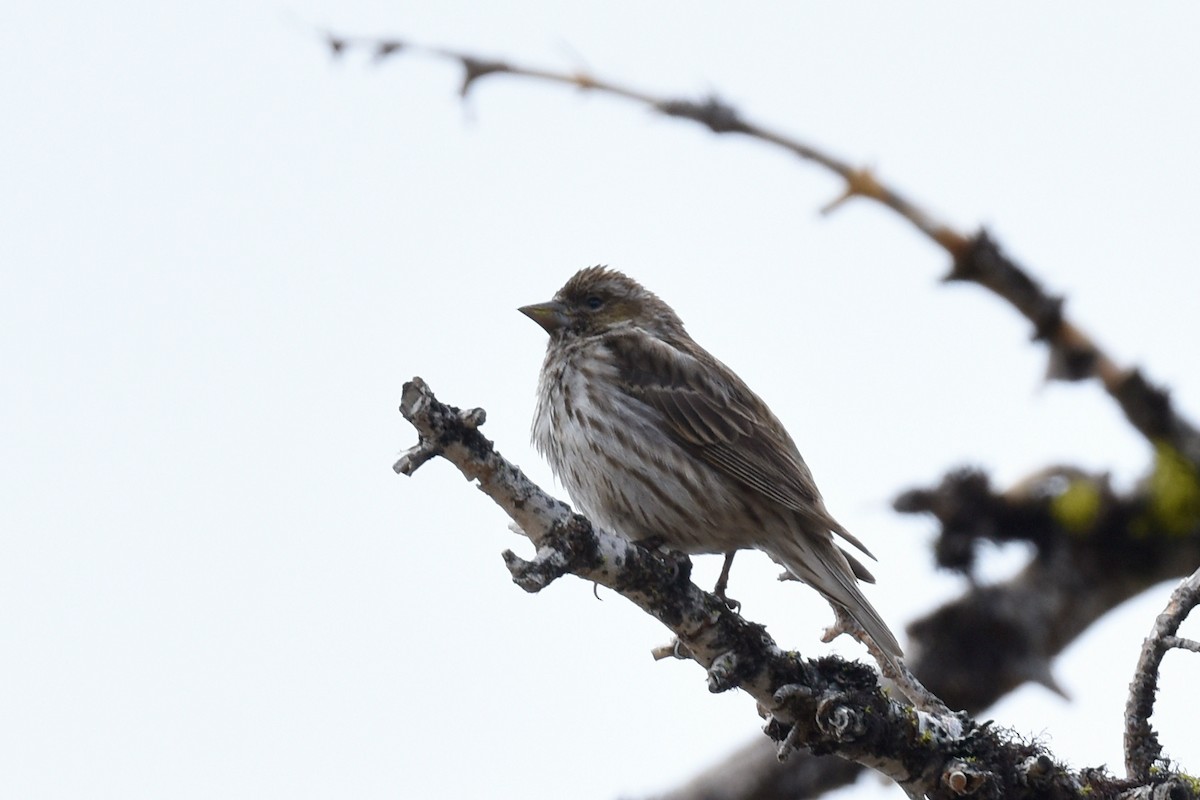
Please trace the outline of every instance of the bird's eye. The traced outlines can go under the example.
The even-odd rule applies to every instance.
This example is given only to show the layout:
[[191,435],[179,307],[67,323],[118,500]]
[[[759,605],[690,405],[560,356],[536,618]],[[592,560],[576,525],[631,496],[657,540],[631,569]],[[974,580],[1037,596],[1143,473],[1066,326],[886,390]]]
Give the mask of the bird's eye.
[[597,310],[603,306],[604,302],[603,298],[596,295],[590,295],[585,300],[586,306],[591,310]]

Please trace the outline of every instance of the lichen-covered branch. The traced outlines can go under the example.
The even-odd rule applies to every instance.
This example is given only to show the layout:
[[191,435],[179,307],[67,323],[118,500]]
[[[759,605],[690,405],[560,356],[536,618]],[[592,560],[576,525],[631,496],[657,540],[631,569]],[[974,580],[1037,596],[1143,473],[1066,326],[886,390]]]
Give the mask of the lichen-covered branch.
[[[910,660],[918,676],[955,706],[977,711],[1028,679],[1056,688],[1050,669],[1051,658],[1096,619],[1117,604],[1163,578],[1178,575],[1200,562],[1196,525],[1200,512],[1200,432],[1178,413],[1166,392],[1147,381],[1137,370],[1120,366],[1063,313],[1063,303],[1005,254],[984,231],[971,236],[952,229],[880,181],[876,176],[796,139],[757,125],[717,97],[696,100],[663,98],[577,73],[530,68],[441,48],[428,48],[397,40],[330,36],[326,40],[336,55],[350,48],[369,48],[378,60],[406,50],[458,62],[464,70],[463,95],[483,77],[506,74],[620,96],[662,114],[698,122],[716,133],[738,133],[772,145],[824,167],[846,181],[844,190],[825,212],[856,196],[872,199],[899,214],[951,255],[953,266],[946,280],[974,282],[1004,299],[1031,322],[1035,338],[1049,345],[1049,378],[1072,381],[1096,377],[1123,410],[1129,421],[1155,445],[1155,469],[1145,485],[1127,497],[1115,498],[1102,478],[1058,474],[1051,477],[1072,487],[1065,498],[1053,498],[1049,514],[1038,499],[992,492],[983,480],[983,507],[962,502],[971,492],[970,481],[950,481],[954,485],[925,496],[935,504],[906,510],[933,512],[944,525],[937,552],[940,564],[969,572],[976,543],[990,530],[1001,538],[1021,538],[1035,543],[1039,554],[1017,578],[997,586],[974,587],[961,598],[911,626]],[[519,583],[532,591],[571,569],[557,546],[530,562],[506,555]],[[823,763],[812,759],[794,759],[788,776],[807,775],[802,784],[815,791],[849,778],[845,763],[810,771],[798,762]],[[936,504],[957,495],[958,510],[975,508],[976,528],[964,534],[957,518],[949,523]],[[969,766],[947,775],[945,788],[962,792],[978,791],[982,785]],[[435,453],[438,447],[417,447],[406,462],[410,471]],[[1139,796],[1162,793],[1169,785],[1141,786]],[[778,797],[769,790],[761,794],[728,794],[732,797]],[[1172,646],[1188,647],[1191,642],[1163,639]],[[795,796],[796,783],[782,796]],[[1080,528],[1080,497],[1085,511]]]
[[[992,585],[973,584],[962,596],[913,622],[907,627],[909,663],[917,678],[952,707],[978,713],[1029,680],[1062,692],[1052,674],[1052,660],[1097,620],[1127,600],[1163,581],[1185,577],[1200,565],[1200,484],[1191,468],[1164,449],[1147,478],[1126,492],[1116,493],[1105,477],[1067,466],[1047,467],[1004,491],[995,489],[986,474],[974,469],[952,470],[937,486],[908,490],[896,500],[897,511],[933,515],[941,527],[933,549],[939,566],[970,574],[979,542],[1027,541],[1035,547],[1034,557],[1014,578]],[[752,741],[712,770],[663,795],[657,800],[762,800],[810,798],[855,779],[860,769],[835,759],[795,758],[782,766],[769,765],[767,749]],[[1167,638],[1166,644],[1188,648],[1190,641]]]
[[1150,779],[1154,766],[1169,770],[1169,765],[1162,763],[1162,748],[1150,723],[1162,660],[1169,649],[1183,649],[1195,652],[1200,651],[1200,644],[1176,636],[1179,626],[1200,601],[1200,569],[1173,591],[1165,609],[1156,619],[1151,635],[1144,642],[1130,688],[1130,694],[1126,705],[1124,742],[1127,776],[1130,780],[1144,783]]
[[[536,545],[536,557],[527,561],[508,551],[503,555],[516,583],[528,591],[537,591],[563,575],[572,574],[611,588],[665,624],[678,638],[680,654],[697,662],[708,671],[710,691],[738,688],[750,694],[769,717],[764,730],[784,757],[797,750],[837,755],[869,767],[897,781],[912,797],[1048,798],[1117,797],[1151,782],[1117,781],[1098,770],[1070,771],[1042,748],[987,723],[981,725],[965,713],[919,710],[890,696],[881,687],[875,670],[835,657],[808,659],[779,647],[761,626],[747,621],[690,581],[690,561],[684,556],[647,550],[599,529],[533,484],[518,468],[500,456],[478,429],[484,418],[482,410],[463,411],[439,402],[422,379],[416,378],[404,386],[401,412],[418,430],[421,440],[396,463],[395,471],[410,475],[431,457],[444,456],[502,508]],[[1166,772],[1151,779],[1157,785],[1169,784],[1184,797],[1193,797],[1187,782]]]
[[974,587],[969,593],[908,626],[913,669],[928,686],[953,705],[977,712],[1029,679],[1058,690],[1050,669],[1052,659],[1101,616],[1130,598],[1163,581],[1186,576],[1200,565],[1200,507],[1192,505],[1200,486],[1177,462],[1159,459],[1147,480],[1125,493],[1114,493],[1106,478],[1065,466],[1043,470],[1005,492],[994,491],[983,472],[962,469],[948,474],[937,487],[908,491],[896,500],[897,511],[934,514],[942,527],[934,548],[940,566],[970,572],[978,542],[1026,540],[1036,546],[1033,559],[1018,575],[1000,584]]
[[718,134],[740,134],[779,148],[834,173],[844,181],[843,192],[823,210],[827,213],[853,197],[872,199],[904,218],[951,256],[952,268],[945,280],[975,282],[1007,301],[1032,324],[1035,338],[1050,347],[1048,377],[1065,381],[1097,377],[1134,427],[1154,444],[1167,443],[1200,470],[1200,431],[1176,411],[1166,390],[1151,383],[1136,369],[1121,366],[1064,313],[1062,298],[1049,294],[1038,281],[1003,252],[984,230],[972,235],[954,230],[873,174],[797,138],[753,122],[729,104],[712,95],[702,100],[660,97],[587,74],[523,66],[447,48],[430,47],[394,38],[350,37],[324,31],[323,38],[335,57],[354,47],[371,51],[377,62],[401,53],[414,53],[454,61],[462,66],[464,75],[460,90],[463,97],[483,77],[503,75],[560,84],[621,97],[667,116],[693,121]]

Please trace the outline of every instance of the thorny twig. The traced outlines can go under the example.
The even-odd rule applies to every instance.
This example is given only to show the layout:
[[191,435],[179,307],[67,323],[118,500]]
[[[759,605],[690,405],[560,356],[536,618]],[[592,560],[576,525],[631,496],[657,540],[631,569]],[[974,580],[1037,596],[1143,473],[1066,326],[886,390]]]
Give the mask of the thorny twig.
[[[1062,299],[1053,297],[998,249],[984,231],[970,238],[947,227],[880,182],[871,172],[859,169],[799,141],[748,122],[734,109],[713,96],[702,101],[663,99],[577,73],[525,68],[442,48],[427,48],[391,39],[338,37],[330,33],[326,40],[336,56],[353,46],[373,49],[377,61],[405,49],[457,61],[464,67],[463,96],[484,75],[506,74],[559,83],[620,96],[669,116],[683,117],[700,123],[717,133],[740,133],[779,146],[802,158],[816,162],[847,181],[841,196],[823,210],[829,212],[855,195],[876,200],[913,224],[952,256],[954,266],[946,280],[967,280],[985,286],[1017,308],[1034,326],[1035,338],[1047,342],[1051,350],[1048,377],[1074,381],[1097,376],[1125,413],[1128,419],[1163,452],[1167,448],[1200,469],[1200,433],[1174,411],[1167,393],[1149,384],[1136,370],[1122,369],[1062,313]],[[945,774],[946,787],[975,790],[980,784],[963,772]],[[1190,641],[1165,636],[1162,641],[1169,647],[1200,647]],[[1153,787],[1155,793],[1178,788],[1161,783]],[[418,449],[413,455],[423,460],[433,454]]]
[[1149,382],[1136,368],[1122,367],[1063,312],[1063,298],[1051,295],[983,231],[970,236],[955,230],[880,180],[870,169],[859,168],[801,140],[749,120],[731,105],[713,95],[701,100],[660,97],[577,71],[571,72],[523,66],[500,60],[488,59],[451,48],[433,47],[395,38],[346,36],[323,30],[322,37],[335,57],[352,48],[372,51],[376,63],[399,53],[414,53],[458,62],[465,72],[459,93],[465,97],[478,80],[486,76],[505,75],[561,84],[624,98],[667,116],[691,120],[718,134],[741,134],[775,146],[837,174],[846,184],[839,196],[822,210],[827,214],[852,198],[861,197],[876,201],[908,221],[950,255],[953,265],[945,280],[973,282],[988,289],[1011,304],[1033,325],[1035,339],[1045,342],[1050,348],[1048,378],[1073,381],[1097,377],[1134,427],[1153,443],[1167,443],[1200,470],[1200,430],[1176,412],[1167,391]]

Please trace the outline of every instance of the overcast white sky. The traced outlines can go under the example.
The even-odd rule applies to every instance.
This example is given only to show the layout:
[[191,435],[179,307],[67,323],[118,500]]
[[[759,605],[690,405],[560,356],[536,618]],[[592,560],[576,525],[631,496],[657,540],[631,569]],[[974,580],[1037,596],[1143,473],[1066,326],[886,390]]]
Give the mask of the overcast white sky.
[[[759,733],[752,701],[735,693],[711,697],[696,665],[650,660],[667,632],[616,596],[569,579],[534,597],[512,586],[498,552],[521,545],[499,511],[439,461],[406,480],[389,468],[415,435],[396,411],[403,380],[421,374],[446,402],[488,409],[487,435],[547,488],[550,473],[526,442],[545,334],[513,309],[548,297],[578,267],[603,262],[631,273],[677,308],[696,338],[742,374],[791,428],[835,513],[881,557],[872,596],[896,629],[965,588],[930,567],[931,523],[890,513],[891,497],[965,462],[983,465],[1003,483],[1060,460],[1136,480],[1149,452],[1095,385],[1041,387],[1044,356],[1014,313],[975,287],[939,285],[947,257],[883,209],[859,202],[826,219],[815,212],[839,187],[815,168],[747,141],[724,139],[610,99],[502,78],[485,82],[461,105],[456,67],[417,58],[332,63],[311,26],[401,36],[607,76],[667,94],[720,93],[750,115],[867,165],[964,230],[983,223],[1053,288],[1070,296],[1068,309],[1124,362],[1141,364],[1200,419],[1196,249],[1200,6],[1178,2],[1130,9],[1114,4],[788,4],[788,10],[709,3],[37,2],[18,0],[0,8],[0,365],[0,796],[16,798],[195,798],[450,797],[607,799],[667,788]],[[1042,738],[1074,763],[1120,765],[1121,708],[1139,644],[1170,588],[1160,587],[1091,630],[1056,666],[1073,703],[1028,686],[990,712],[1001,723]],[[730,592],[785,645],[816,656],[829,610],[802,586],[778,584],[765,557],[742,557]],[[1200,756],[1182,715],[1160,722],[1170,753],[1195,769]],[[1181,701],[1197,663],[1172,656],[1163,697]],[[988,558],[989,575],[1017,568],[1019,551]],[[853,795],[901,795],[864,780]],[[719,565],[706,558],[697,573],[709,581]]]

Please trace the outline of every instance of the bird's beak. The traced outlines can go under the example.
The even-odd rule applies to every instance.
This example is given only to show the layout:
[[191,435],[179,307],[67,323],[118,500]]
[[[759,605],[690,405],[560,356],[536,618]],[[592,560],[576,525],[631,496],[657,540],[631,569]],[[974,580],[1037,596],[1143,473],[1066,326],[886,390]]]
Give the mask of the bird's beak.
[[569,320],[567,310],[563,304],[554,301],[522,306],[518,310],[534,321],[550,334],[568,324]]

